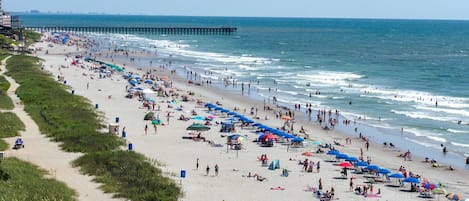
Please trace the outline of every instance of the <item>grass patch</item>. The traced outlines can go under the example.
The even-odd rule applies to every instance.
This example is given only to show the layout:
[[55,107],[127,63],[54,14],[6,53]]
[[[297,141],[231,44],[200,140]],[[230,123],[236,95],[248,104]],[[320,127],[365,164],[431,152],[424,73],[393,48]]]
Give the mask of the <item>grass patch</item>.
[[16,116],[16,114],[9,112],[2,112],[4,113],[0,113],[0,123],[1,121],[0,128],[0,138],[12,137],[17,136],[19,135],[19,131],[23,131],[25,130],[25,126],[23,122]]
[[5,79],[5,77],[0,75],[0,109],[5,109],[10,110],[14,108],[14,106],[12,100],[8,97],[6,92],[9,88],[10,87],[10,83]]
[[63,150],[87,153],[75,161],[74,165],[80,167],[83,172],[96,176],[96,181],[103,183],[102,189],[106,192],[115,193],[117,197],[121,197],[137,201],[143,200],[154,201],[176,201],[181,194],[180,188],[170,179],[163,176],[160,169],[156,167],[142,155],[133,152],[119,151],[118,148],[125,143],[115,136],[97,132],[105,126],[99,120],[103,118],[97,114],[95,109],[86,99],[69,93],[65,86],[53,80],[50,76],[39,70],[38,58],[21,55],[17,55],[10,58],[7,63],[8,73],[21,85],[16,92],[23,102],[27,111],[39,126],[42,132],[60,142]]
[[88,174],[95,175],[98,182],[104,183],[103,188],[105,192],[120,192],[115,196],[128,198],[135,201],[140,200],[155,200],[176,201],[180,194],[180,190],[176,185],[173,180],[163,177],[162,172],[145,159],[143,155],[133,152],[123,151],[104,152],[98,152],[85,155],[81,157],[74,162],[74,165],[80,166],[82,171]]
[[8,145],[4,140],[0,139],[0,151],[4,151],[8,149]]
[[45,178],[46,171],[40,169],[32,164],[21,161],[15,158],[5,158],[0,165],[0,183],[0,200],[24,201],[37,200],[55,200],[72,201],[76,200],[76,194],[73,190],[69,188],[63,183],[53,179]]
[[87,99],[73,95],[66,90],[66,86],[59,84],[48,75],[41,71],[38,64],[39,58],[22,55],[17,55],[10,58],[7,62],[8,74],[14,78],[21,86],[15,91],[25,105],[25,109],[32,117],[39,126],[41,131],[57,141],[62,142],[61,146],[64,150],[72,152],[91,152],[98,151],[117,149],[123,142],[113,135],[106,135],[97,131],[105,126],[98,121],[98,115]]

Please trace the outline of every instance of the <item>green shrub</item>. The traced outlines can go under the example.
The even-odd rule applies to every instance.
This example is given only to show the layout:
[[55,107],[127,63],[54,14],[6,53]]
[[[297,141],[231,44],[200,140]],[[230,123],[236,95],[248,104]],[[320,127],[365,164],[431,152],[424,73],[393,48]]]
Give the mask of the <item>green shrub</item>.
[[56,200],[71,201],[76,200],[76,195],[74,191],[66,186],[65,184],[54,179],[49,178],[45,178],[46,171],[38,169],[38,167],[29,163],[21,161],[15,158],[5,158],[0,165],[0,200],[19,201],[42,200]]
[[111,151],[90,153],[81,157],[74,162],[74,166],[80,166],[82,171],[88,174],[96,176],[96,180],[104,184],[103,188],[105,192],[119,192],[115,196],[128,198],[135,201],[145,200],[166,201],[177,201],[180,194],[180,190],[173,180],[164,177],[160,170],[147,161],[143,155],[133,152],[118,150],[120,151]]
[[16,114],[9,112],[0,112],[0,138],[11,137],[17,136],[19,135],[19,131],[23,131],[25,130],[25,126],[23,122],[16,116]]

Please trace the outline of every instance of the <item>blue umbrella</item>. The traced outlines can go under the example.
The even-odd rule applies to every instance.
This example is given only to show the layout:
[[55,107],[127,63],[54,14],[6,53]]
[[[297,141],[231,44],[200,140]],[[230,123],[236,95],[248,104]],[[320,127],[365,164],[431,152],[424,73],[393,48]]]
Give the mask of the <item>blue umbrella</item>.
[[237,115],[237,113],[233,111],[231,111],[226,114],[230,115]]
[[251,124],[249,123],[254,123],[254,121],[250,119],[245,119],[241,120],[245,123]]
[[144,83],[148,84],[152,84],[152,80],[145,80]]
[[202,116],[195,116],[190,119],[194,120],[198,120],[202,121],[206,120],[206,118]]
[[259,123],[256,123],[252,124],[252,126],[255,126],[258,127],[263,125]]
[[347,159],[349,156],[346,154],[344,154],[340,153],[342,154],[337,154],[336,157],[338,159]]
[[227,113],[231,111],[227,109],[226,109],[221,109],[220,111],[224,113]]
[[385,168],[380,168],[380,170],[379,168],[377,172],[383,174],[389,174],[391,171]]
[[380,169],[380,167],[376,165],[368,165],[366,168],[366,169],[376,171]]
[[420,183],[420,182],[417,178],[411,177],[404,179],[403,182],[414,183]]
[[291,140],[293,142],[303,142],[304,140],[304,139],[300,137],[296,137]]
[[359,161],[355,163],[354,162],[354,166],[361,167],[365,167],[369,165],[367,162],[363,161]]
[[401,179],[406,178],[400,173],[394,173],[388,176],[388,177],[392,178],[396,178]]
[[336,155],[341,153],[337,150],[329,150],[327,153],[327,155]]
[[288,139],[295,138],[295,136],[288,134],[287,134],[283,136],[284,138]]
[[347,157],[349,158],[345,159],[345,161],[356,162],[358,161],[358,158],[354,157]]

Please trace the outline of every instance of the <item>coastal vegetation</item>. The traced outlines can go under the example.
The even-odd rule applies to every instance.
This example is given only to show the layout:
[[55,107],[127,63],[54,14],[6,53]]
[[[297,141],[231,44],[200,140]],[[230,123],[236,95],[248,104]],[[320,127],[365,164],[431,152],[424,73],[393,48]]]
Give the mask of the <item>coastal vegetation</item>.
[[0,123],[1,121],[0,128],[0,138],[12,137],[17,136],[19,135],[19,131],[25,130],[25,126],[23,122],[13,113],[9,112],[0,112]]
[[39,58],[22,55],[14,55],[7,62],[8,75],[14,78],[20,85],[16,92],[23,102],[25,109],[40,127],[41,132],[60,143],[63,150],[71,152],[82,152],[86,154],[75,161],[74,165],[81,168],[82,172],[95,176],[97,181],[103,183],[102,187],[105,192],[114,193],[116,197],[122,197],[133,200],[177,200],[181,194],[180,189],[173,181],[163,176],[160,170],[147,160],[143,155],[133,152],[121,151],[120,149],[124,142],[116,136],[103,133],[99,131],[105,127],[102,123],[102,118],[92,106],[89,101],[82,97],[71,94],[68,87],[57,82],[48,74],[40,70]]
[[4,151],[8,149],[8,142],[7,144],[4,140],[0,140],[0,151]]
[[8,97],[7,92],[10,86],[10,84],[5,78],[5,77],[0,75],[0,109],[4,109],[9,110],[13,109],[14,106],[12,100]]
[[80,158],[74,162],[74,165],[80,166],[82,171],[88,174],[95,175],[97,182],[104,183],[103,190],[106,192],[119,192],[115,195],[118,197],[125,197],[132,200],[157,200],[176,201],[181,191],[177,188],[172,180],[163,176],[161,170],[155,168],[143,155],[133,152],[125,151],[119,150],[121,151],[111,151],[90,153]]
[[28,46],[40,40],[42,36],[40,33],[29,30],[24,30],[23,32],[25,40],[24,41],[26,46]]
[[75,192],[63,183],[51,178],[51,175],[48,175],[46,171],[40,169],[36,166],[27,162],[24,162],[15,158],[10,157],[0,161],[0,200],[13,200],[18,201],[41,200],[68,200],[72,201],[75,200]]

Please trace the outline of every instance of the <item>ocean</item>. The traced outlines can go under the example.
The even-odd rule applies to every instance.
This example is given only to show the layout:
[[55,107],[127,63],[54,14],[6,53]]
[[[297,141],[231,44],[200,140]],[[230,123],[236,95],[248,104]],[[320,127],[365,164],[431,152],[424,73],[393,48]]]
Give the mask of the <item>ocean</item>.
[[[280,104],[291,107],[295,104],[312,104],[314,109],[338,109],[344,117],[356,120],[362,134],[377,142],[391,142],[404,151],[408,149],[418,156],[431,158],[460,167],[464,166],[464,158],[469,156],[469,21],[416,20],[354,19],[265,18],[148,16],[103,15],[20,15],[25,26],[108,26],[209,27],[233,26],[239,28],[236,33],[229,35],[152,35],[90,34],[99,41],[102,48],[116,48],[158,51],[159,56],[152,59],[139,59],[139,67],[146,67],[150,65],[148,60],[163,62],[171,61],[172,68],[185,68],[195,71],[205,79],[219,80],[231,76],[238,83],[251,84],[250,98],[268,100],[275,96]],[[354,126],[339,126],[335,129],[350,135],[359,136],[353,130]],[[240,90],[240,88],[225,87],[221,82],[218,87],[228,90]],[[449,154],[442,154],[442,145],[447,147]]]

